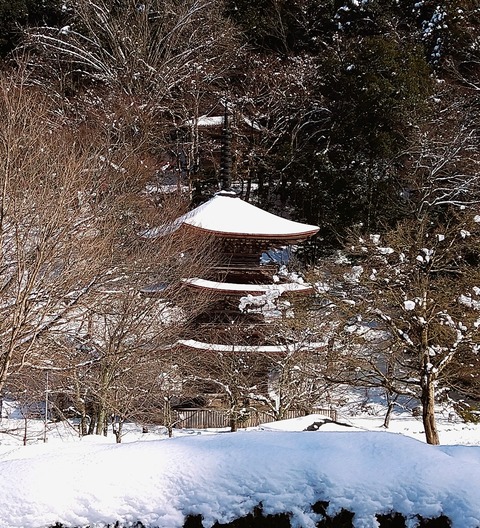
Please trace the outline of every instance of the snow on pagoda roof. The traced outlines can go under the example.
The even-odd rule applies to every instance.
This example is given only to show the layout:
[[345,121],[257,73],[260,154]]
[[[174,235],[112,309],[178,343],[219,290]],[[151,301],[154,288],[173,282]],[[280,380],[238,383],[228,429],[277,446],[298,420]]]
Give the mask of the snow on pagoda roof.
[[190,286],[202,289],[206,289],[213,290],[225,293],[261,295],[271,291],[276,291],[281,294],[286,293],[306,293],[312,290],[312,286],[309,284],[291,283],[275,284],[267,284],[263,285],[255,284],[244,284],[212,281],[199,278],[191,278],[182,280]]
[[251,238],[301,241],[315,234],[319,228],[314,225],[305,224],[286,219],[275,215],[246,202],[232,193],[222,191],[205,203],[177,219],[170,225],[148,230],[144,236],[153,238],[171,233],[185,225],[191,227],[226,238]]
[[203,115],[195,119],[191,119],[187,121],[187,125],[197,125],[203,127],[209,127],[222,126],[224,122],[224,115],[218,116],[211,116]]
[[296,348],[297,351],[302,351],[315,350],[326,347],[327,343],[323,342],[308,343],[300,346],[296,345],[289,346],[285,345],[265,345],[261,346],[243,345],[228,345],[207,343],[198,341],[192,339],[190,340],[179,340],[177,344],[193,349],[206,351],[232,353],[236,352],[243,353],[285,353],[290,352]]
[[[187,120],[186,123],[188,126],[209,127],[219,127],[224,125],[225,119],[224,115],[210,116],[206,115],[202,115],[197,118]],[[251,119],[244,115],[239,115],[240,119],[246,124],[250,127],[258,131],[262,131],[262,127],[255,121]]]

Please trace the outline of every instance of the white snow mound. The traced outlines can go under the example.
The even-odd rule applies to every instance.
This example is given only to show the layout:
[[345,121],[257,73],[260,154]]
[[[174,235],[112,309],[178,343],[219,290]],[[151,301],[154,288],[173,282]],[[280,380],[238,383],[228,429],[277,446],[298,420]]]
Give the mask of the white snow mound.
[[320,500],[330,502],[328,513],[333,515],[343,508],[355,512],[354,525],[358,528],[375,526],[375,514],[396,511],[410,518],[417,514],[429,518],[444,514],[452,520],[452,528],[477,528],[480,524],[480,447],[451,446],[434,447],[404,436],[385,432],[323,432],[289,432],[255,431],[179,437],[171,439],[120,444],[76,443],[35,445],[14,450],[0,456],[0,528],[39,528],[60,522],[68,526],[101,526],[118,521],[125,524],[140,521],[146,525],[162,528],[181,528],[187,515],[202,515],[205,528],[244,516],[261,503],[265,513],[292,512],[292,525],[312,527],[319,516],[311,512],[311,505]]

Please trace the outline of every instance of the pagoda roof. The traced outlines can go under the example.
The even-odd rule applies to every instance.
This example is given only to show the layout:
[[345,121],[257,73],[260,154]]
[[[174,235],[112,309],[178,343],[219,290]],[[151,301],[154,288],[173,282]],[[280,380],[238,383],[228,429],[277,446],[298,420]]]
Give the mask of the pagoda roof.
[[184,226],[225,238],[247,238],[267,240],[294,241],[302,241],[318,232],[319,226],[305,224],[287,219],[268,212],[245,201],[238,197],[233,193],[222,191],[208,201],[177,219],[171,224],[152,229],[144,233],[144,236],[153,238],[171,233]]
[[313,288],[310,284],[292,283],[260,284],[245,284],[213,281],[199,278],[182,279],[189,286],[196,288],[210,290],[223,293],[241,295],[246,294],[257,295],[261,295],[271,291],[277,291],[281,294],[286,293],[306,293],[311,292]]
[[[189,340],[179,340],[176,344],[192,349],[214,352],[233,353],[262,353],[266,354],[277,353],[284,354],[293,350],[295,350],[295,346],[283,345],[264,345],[260,346],[244,345],[230,345],[207,343],[191,339]],[[316,350],[325,348],[326,344],[325,342],[313,342],[311,343],[307,343],[299,347],[296,347],[297,351],[305,352],[311,350]]]

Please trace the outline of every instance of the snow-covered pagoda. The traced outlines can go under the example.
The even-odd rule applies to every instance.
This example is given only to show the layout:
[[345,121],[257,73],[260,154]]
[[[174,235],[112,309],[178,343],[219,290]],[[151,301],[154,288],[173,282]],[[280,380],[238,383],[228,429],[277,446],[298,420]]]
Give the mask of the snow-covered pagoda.
[[206,276],[184,278],[185,283],[193,290],[207,290],[212,299],[208,310],[198,318],[190,339],[181,340],[181,346],[197,350],[225,351],[234,350],[239,351],[282,351],[282,347],[277,347],[269,341],[261,327],[265,325],[264,315],[258,311],[242,310],[242,304],[255,304],[255,300],[265,300],[308,293],[313,289],[300,280],[293,281],[278,274],[278,265],[273,262],[261,264],[262,256],[270,250],[300,243],[317,233],[319,227],[289,220],[270,213],[244,201],[231,191],[221,191],[208,201],[179,218],[169,225],[161,228],[158,233],[150,232],[153,236],[184,229],[213,236],[220,254],[217,265],[211,268]]

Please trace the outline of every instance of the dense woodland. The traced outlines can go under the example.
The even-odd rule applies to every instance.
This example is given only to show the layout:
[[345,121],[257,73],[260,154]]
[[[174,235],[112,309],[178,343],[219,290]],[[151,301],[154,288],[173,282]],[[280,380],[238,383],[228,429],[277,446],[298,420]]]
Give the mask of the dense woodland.
[[[239,413],[246,400],[260,399],[246,358],[229,358],[237,364],[203,366],[198,359],[174,357],[167,351],[202,306],[183,292],[181,279],[211,265],[214,254],[209,244],[168,238],[155,246],[137,236],[142,229],[167,221],[193,203],[207,199],[220,185],[219,140],[199,125],[201,116],[221,116],[226,108],[231,119],[233,183],[245,198],[271,211],[320,226],[319,235],[298,253],[298,260],[317,287],[317,297],[297,314],[299,322],[278,327],[278,340],[298,343],[316,334],[330,343],[323,356],[276,358],[274,367],[287,406],[295,405],[295,388],[306,386],[302,407],[326,397],[338,382],[383,389],[389,408],[411,395],[421,401],[428,442],[438,443],[433,414],[435,397],[454,398],[462,415],[475,419],[478,399],[480,188],[480,7],[476,0],[284,0],[0,0],[0,47],[2,70],[0,82],[0,392],[31,402],[42,398],[47,371],[53,392],[67,399],[68,406],[57,405],[57,413],[79,416],[83,432],[103,432],[108,416],[149,421],[161,401],[167,410],[184,382],[207,370],[231,401],[231,413]],[[148,187],[171,183],[173,178],[192,192],[169,198],[144,192]],[[162,299],[137,293],[151,282],[172,285]],[[277,418],[282,403],[269,401]]]

